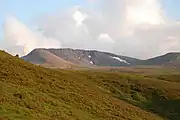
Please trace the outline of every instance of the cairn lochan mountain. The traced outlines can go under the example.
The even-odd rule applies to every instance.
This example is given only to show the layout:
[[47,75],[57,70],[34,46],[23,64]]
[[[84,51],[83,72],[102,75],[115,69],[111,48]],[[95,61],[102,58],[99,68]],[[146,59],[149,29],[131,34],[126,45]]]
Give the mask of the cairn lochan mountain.
[[[68,48],[56,49],[47,49],[41,48],[43,49],[36,49],[31,52],[28,55],[21,57],[25,60],[32,63],[37,64],[46,65],[44,64],[53,65],[51,66],[57,65],[57,67],[61,66],[61,64],[64,64],[70,66],[76,65],[83,66],[127,66],[136,65],[140,60],[134,58],[123,56],[118,55],[110,53],[93,50],[72,49]],[[54,63],[51,62],[53,61]]]
[[142,60],[130,57],[115,54],[106,52],[103,52],[95,50],[72,49],[68,48],[54,49],[50,49],[40,48],[39,49],[35,49],[32,51],[27,55],[22,57],[25,60],[34,64],[37,64],[49,67],[68,68],[70,68],[82,66],[90,67],[99,66],[121,67],[144,65],[163,66],[173,66],[177,67],[180,66],[180,53],[168,53],[164,55],[145,60]]

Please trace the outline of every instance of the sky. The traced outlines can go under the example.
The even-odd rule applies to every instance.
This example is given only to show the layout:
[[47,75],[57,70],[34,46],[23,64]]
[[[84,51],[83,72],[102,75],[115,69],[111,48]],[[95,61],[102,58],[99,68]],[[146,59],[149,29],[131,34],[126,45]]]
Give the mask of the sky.
[[[33,19],[34,18],[41,15],[46,14],[57,11],[57,10],[62,9],[68,7],[70,7],[74,5],[80,5],[78,4],[84,5],[87,3],[83,0],[0,0],[0,24],[2,25],[7,15],[12,15],[14,16],[23,22],[23,23],[27,24],[31,25],[30,24]],[[2,27],[1,29],[0,34],[2,34]]]
[[66,47],[88,49],[94,49],[104,51],[145,59],[169,52],[175,52],[180,51],[180,15],[179,10],[180,0],[25,0],[0,0],[0,49],[4,49],[13,54],[20,54],[21,56],[25,55],[35,48],[59,48]]

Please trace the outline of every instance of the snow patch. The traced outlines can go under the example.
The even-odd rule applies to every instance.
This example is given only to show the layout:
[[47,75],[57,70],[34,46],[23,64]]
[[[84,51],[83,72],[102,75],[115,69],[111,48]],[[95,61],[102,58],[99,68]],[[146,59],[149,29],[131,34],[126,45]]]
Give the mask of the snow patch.
[[108,35],[110,34],[105,33],[101,33],[98,38],[98,40],[102,41],[103,42],[112,43],[116,42]]
[[94,64],[93,61],[90,61],[90,64]]
[[112,57],[111,55],[111,58],[115,59],[121,62],[128,64],[131,64],[129,63],[125,60],[122,59],[118,57]]
[[87,56],[90,58],[92,58],[92,56],[90,55]]

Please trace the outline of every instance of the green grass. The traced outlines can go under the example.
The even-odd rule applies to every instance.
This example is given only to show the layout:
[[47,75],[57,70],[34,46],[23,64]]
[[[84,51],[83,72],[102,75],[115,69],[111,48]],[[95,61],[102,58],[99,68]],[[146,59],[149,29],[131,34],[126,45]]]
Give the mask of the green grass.
[[23,119],[28,120],[75,120],[162,120],[167,118],[171,120],[180,120],[180,86],[179,88],[180,83],[172,80],[165,76],[165,80],[162,80],[153,74],[147,74],[151,72],[146,72],[146,74],[142,74],[125,72],[102,70],[68,70],[46,69],[26,62],[16,57],[11,56],[4,52],[0,52],[0,103],[0,120],[19,120]]
[[[178,82],[173,82],[177,80],[172,77],[171,73],[168,75],[163,75],[164,79],[163,80],[158,77],[152,76],[152,74],[148,76],[146,72],[146,76],[138,74],[133,74],[113,72],[109,72],[105,74],[103,73],[105,72],[97,72],[91,71],[91,73],[94,76],[90,78],[99,84],[100,85],[110,90],[113,95],[118,98],[148,111],[158,114],[163,117],[166,118],[173,120],[179,120],[180,118],[180,83]],[[91,74],[90,73],[89,71],[87,75]],[[95,79],[98,78],[100,79]]]

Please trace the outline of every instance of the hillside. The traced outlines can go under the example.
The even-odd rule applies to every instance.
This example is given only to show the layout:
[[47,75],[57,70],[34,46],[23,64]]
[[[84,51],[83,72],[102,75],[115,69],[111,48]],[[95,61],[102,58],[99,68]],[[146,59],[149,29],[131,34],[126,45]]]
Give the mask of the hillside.
[[22,58],[27,61],[36,64],[38,64],[49,67],[64,68],[76,68],[81,66],[92,67],[126,67],[143,65],[154,66],[168,66],[179,67],[180,65],[180,53],[170,53],[149,59],[145,60],[142,60],[130,57],[118,55],[106,52],[104,52],[93,50],[72,49],[68,48],[56,49],[45,49],[41,48],[43,49],[36,49],[31,52],[27,55],[23,57]]
[[180,53],[167,53],[167,54],[160,56],[156,57],[146,60],[145,60],[143,64],[150,65],[159,65],[174,66],[180,66]]
[[[66,120],[134,120],[162,120],[166,118],[173,120],[180,120],[180,84],[179,80],[175,81],[172,81],[166,78],[170,76],[164,76],[159,73],[155,72],[165,78],[160,80],[159,76],[144,74],[138,74],[118,72],[116,71],[113,72],[101,70],[88,70],[84,71],[66,70],[57,70],[47,69],[25,62],[17,57],[14,57],[4,52],[0,51],[0,65],[1,69],[0,74],[0,95],[1,93],[0,102],[0,119],[3,120],[11,119],[13,120],[17,119],[36,120],[53,120],[57,119]],[[169,70],[169,75],[173,74]],[[177,75],[178,78],[179,73]]]
[[[92,50],[71,49],[69,49],[71,48],[64,48],[60,49],[36,49],[31,52],[27,55],[23,57],[24,60],[24,57],[26,61],[33,63],[35,63],[31,60],[34,59],[36,60],[36,63],[41,63],[42,60],[40,59],[35,59],[42,56],[41,54],[37,55],[37,51],[39,54],[41,50],[42,51],[50,53],[57,58],[64,59],[62,60],[67,61],[74,64],[82,66],[128,66],[135,65],[139,60],[134,58],[117,55],[111,53],[103,52]],[[44,59],[49,59],[50,57],[51,56],[45,55],[43,55]],[[52,61],[55,58],[51,58]]]
[[30,62],[34,64],[37,64],[42,65],[46,67],[52,67],[65,68],[69,68],[76,67],[76,65],[61,58],[55,55],[44,49],[36,49],[34,50],[26,56],[23,57],[23,59]]

